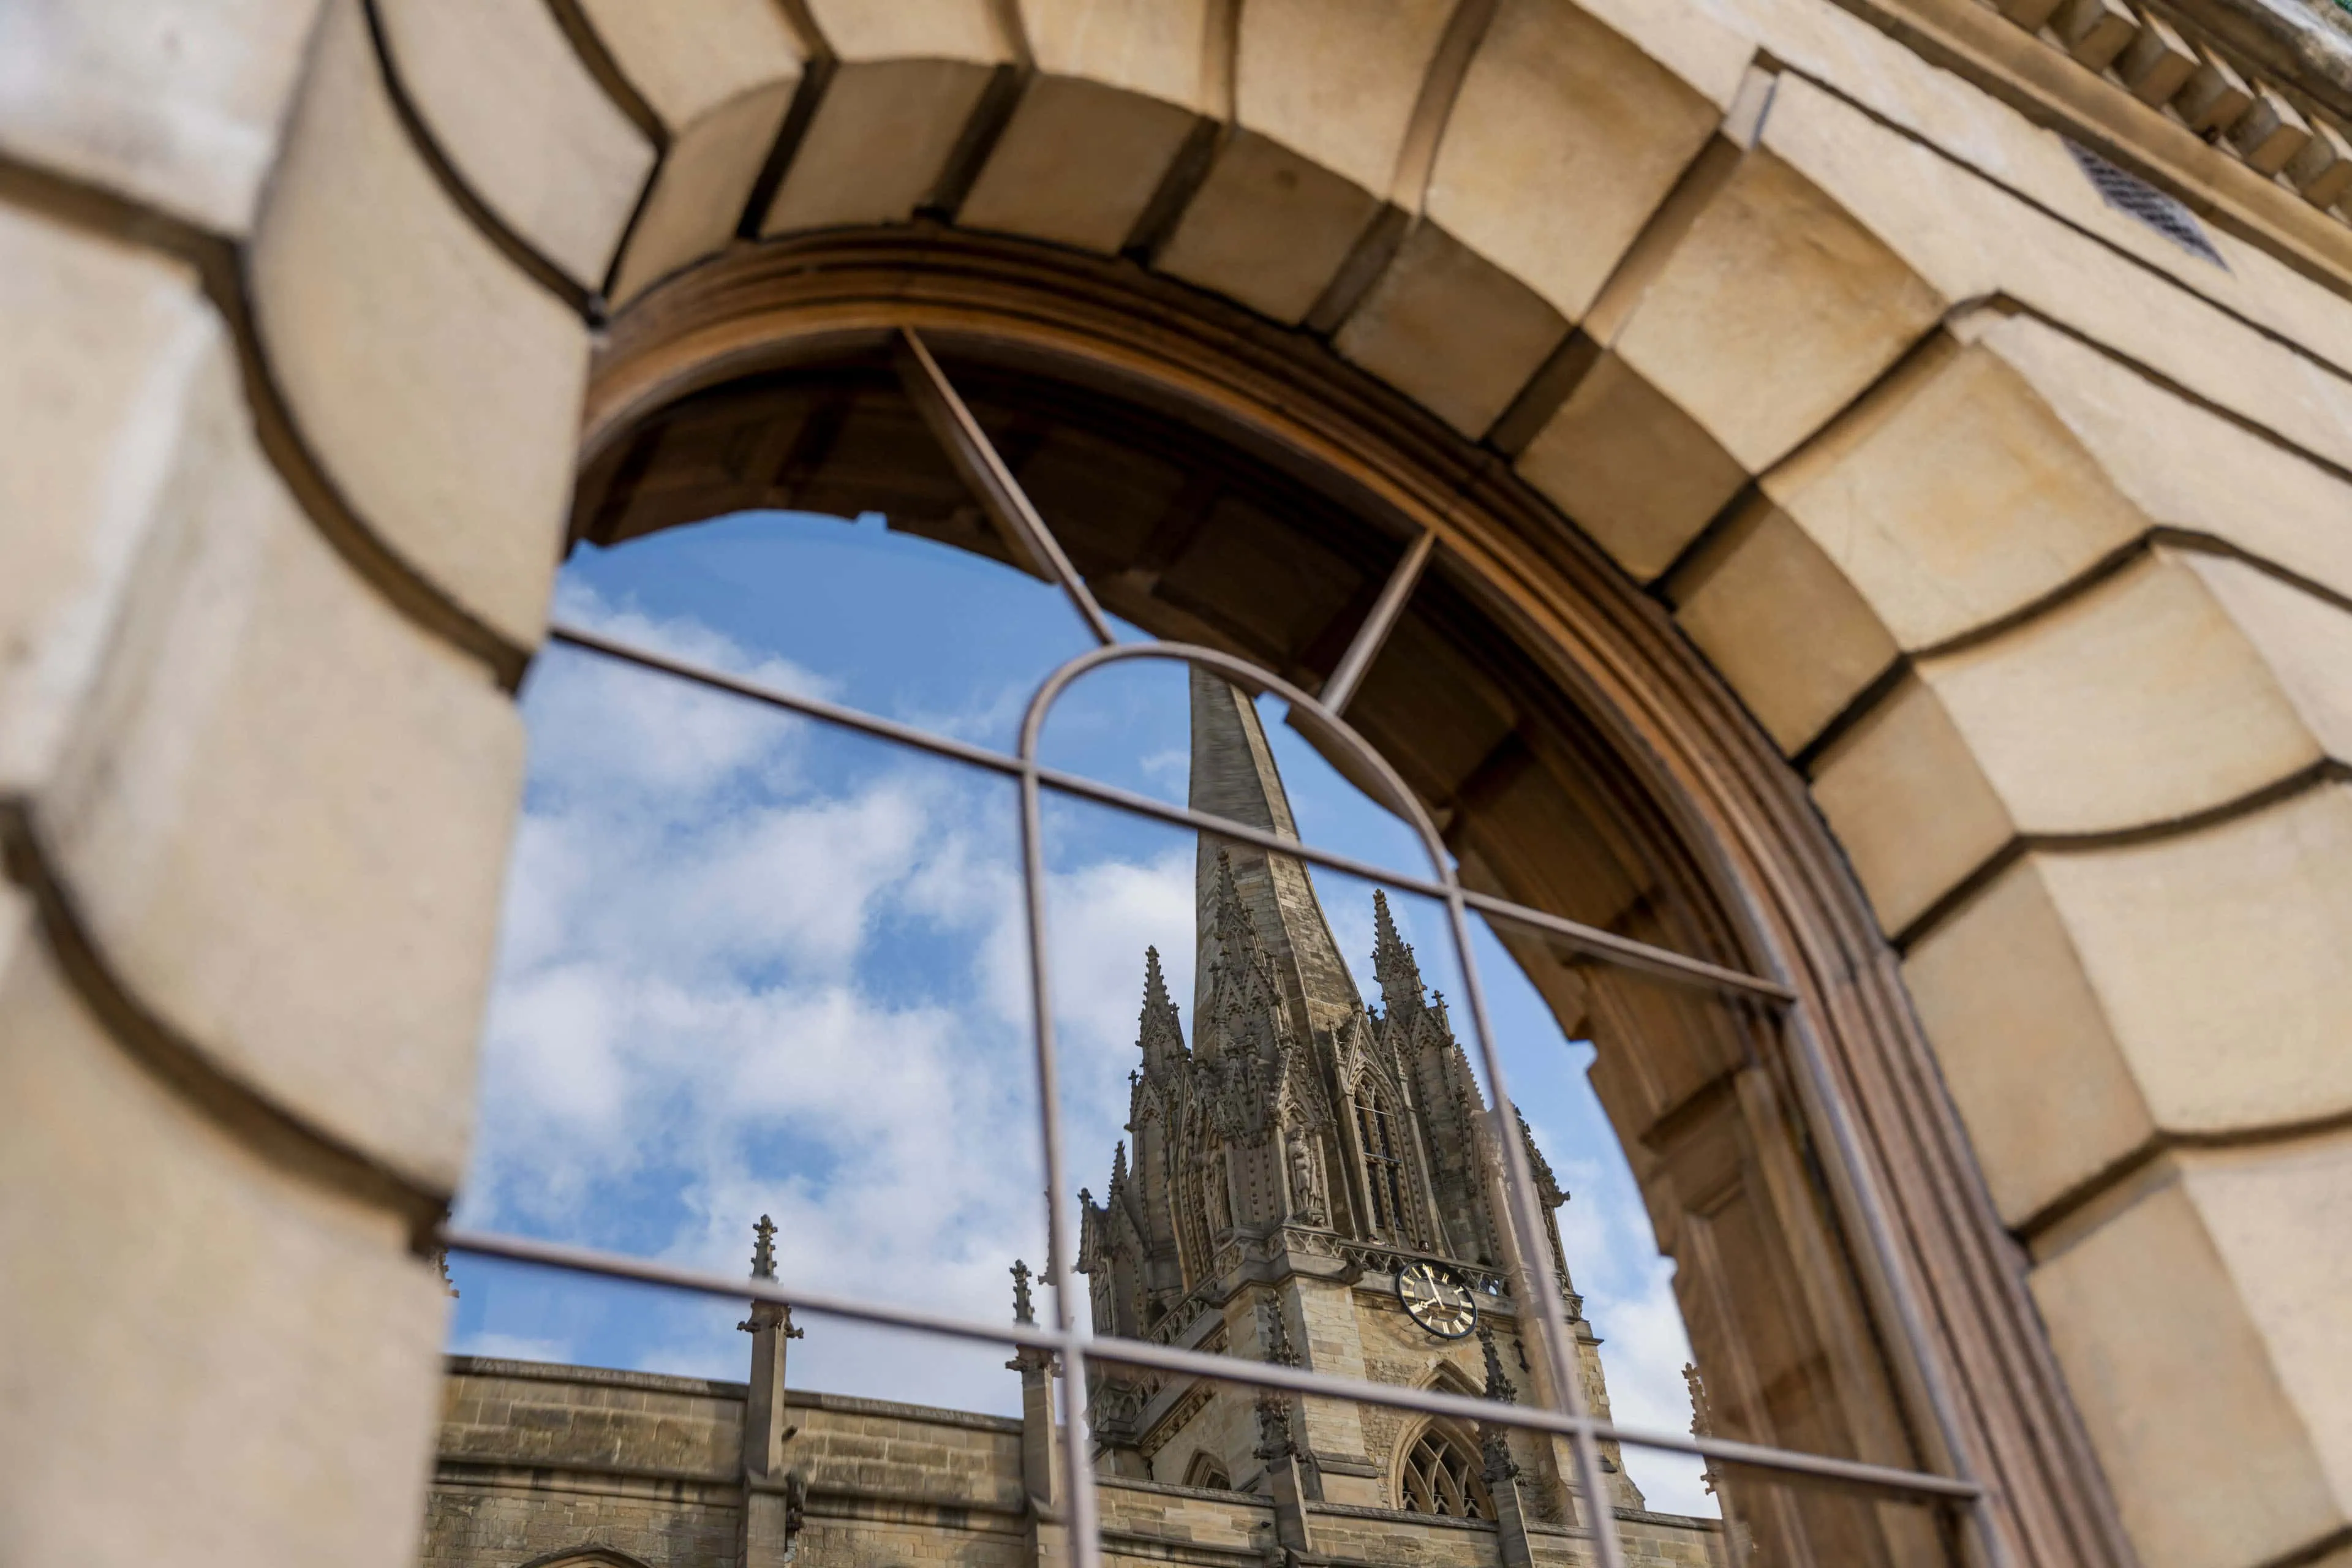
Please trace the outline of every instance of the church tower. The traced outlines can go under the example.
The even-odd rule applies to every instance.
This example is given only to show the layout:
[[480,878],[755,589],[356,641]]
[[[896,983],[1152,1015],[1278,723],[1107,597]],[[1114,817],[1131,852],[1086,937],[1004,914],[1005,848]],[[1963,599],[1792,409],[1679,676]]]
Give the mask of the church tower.
[[[1498,1135],[1526,1138],[1548,1214],[1566,1199],[1516,1113],[1507,1128],[1486,1103],[1440,996],[1430,993],[1381,894],[1374,894],[1376,1011],[1367,1007],[1339,952],[1305,863],[1294,857],[1202,837],[1196,868],[1196,973],[1190,1044],[1155,951],[1148,951],[1129,1121],[1101,1202],[1083,1193],[1080,1268],[1089,1278],[1096,1332],[1507,1400],[1550,1377],[1538,1337],[1517,1331],[1528,1268],[1553,1268],[1572,1307],[1582,1388],[1598,1415],[1609,1409],[1596,1339],[1577,1305],[1553,1223],[1541,1259],[1517,1257],[1502,1197]],[[1569,1523],[1577,1512],[1566,1447],[1530,1433],[1472,1432],[1349,1401],[1255,1394],[1190,1381],[1102,1372],[1088,1393],[1097,1468],[1110,1474],[1273,1496],[1286,1546],[1310,1552],[1313,1504],[1340,1504],[1494,1518],[1524,1546],[1524,1521]],[[1254,703],[1223,680],[1195,668],[1191,677],[1191,805],[1296,840],[1292,813]],[[1616,1508],[1643,1506],[1612,1451],[1607,1457]]]

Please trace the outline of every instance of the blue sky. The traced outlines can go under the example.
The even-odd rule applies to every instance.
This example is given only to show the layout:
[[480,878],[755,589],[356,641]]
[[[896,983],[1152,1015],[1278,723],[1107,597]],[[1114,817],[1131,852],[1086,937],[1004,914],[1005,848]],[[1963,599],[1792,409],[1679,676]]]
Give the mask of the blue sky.
[[[1005,781],[560,647],[546,652],[523,691],[532,750],[484,1050],[481,1121],[461,1219],[731,1271],[746,1268],[753,1219],[773,1214],[786,1277],[988,1318],[1009,1316],[1011,1259],[1043,1260],[1042,1191],[1012,788]],[[1036,683],[1090,641],[1058,593],[1007,568],[861,521],[746,513],[572,558],[559,582],[559,615],[707,664],[1009,751]],[[1124,1115],[1146,943],[1157,943],[1190,1019],[1192,847],[1189,835],[1080,803],[1048,802],[1049,903],[1072,1181],[1100,1192]],[[1482,930],[1474,940],[1515,1094],[1572,1199],[1560,1214],[1570,1268],[1599,1334],[1619,1420],[1684,1431],[1683,1329],[1631,1174],[1584,1075],[1591,1047],[1568,1040],[1507,956]],[[461,1258],[453,1350],[741,1378],[748,1348],[736,1306]],[[1182,668],[1148,663],[1097,673],[1064,698],[1044,736],[1048,763],[1176,801],[1183,797],[1187,733]],[[796,1384],[1012,1414],[1019,1391],[1002,1352],[816,1321],[792,1351]],[[1262,707],[1304,835],[1334,849],[1413,872],[1425,869],[1411,834],[1316,757],[1269,700]],[[1370,983],[1370,886],[1318,872],[1320,898],[1360,984]],[[1391,894],[1404,932],[1469,1028],[1441,910]],[[1627,1464],[1655,1509],[1713,1513],[1692,1465],[1639,1452]]]

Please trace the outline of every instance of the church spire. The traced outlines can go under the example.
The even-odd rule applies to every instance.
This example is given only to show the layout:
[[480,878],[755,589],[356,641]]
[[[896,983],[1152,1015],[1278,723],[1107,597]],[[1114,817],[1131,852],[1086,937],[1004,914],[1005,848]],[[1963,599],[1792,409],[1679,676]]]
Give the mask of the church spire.
[[[1200,838],[1196,871],[1197,931],[1200,948],[1194,1013],[1196,1033],[1203,1026],[1221,920],[1230,918],[1222,903],[1230,884],[1234,904],[1244,911],[1296,1025],[1305,1031],[1334,1030],[1361,1005],[1302,862],[1291,857],[1202,835]],[[1251,698],[1213,674],[1196,668],[1191,671],[1192,751],[1189,805],[1295,840],[1297,826],[1263,726]]]
[[1157,1079],[1181,1063],[1188,1054],[1181,1030],[1177,1008],[1168,991],[1156,946],[1147,948],[1145,986],[1139,1029],[1139,1046],[1146,1073]]
[[1412,947],[1401,939],[1383,891],[1374,890],[1375,943],[1372,957],[1375,976],[1381,990],[1384,1012],[1393,1017],[1400,1007],[1416,1010],[1423,1004],[1423,984]]

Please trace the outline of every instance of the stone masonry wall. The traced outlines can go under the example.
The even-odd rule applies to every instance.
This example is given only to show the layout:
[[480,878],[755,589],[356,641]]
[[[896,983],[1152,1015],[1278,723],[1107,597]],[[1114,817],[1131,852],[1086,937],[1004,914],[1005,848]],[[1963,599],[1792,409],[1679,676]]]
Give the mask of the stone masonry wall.
[[[425,1568],[508,1568],[601,1547],[657,1568],[736,1568],[741,1500],[740,1436],[746,1390],[740,1383],[457,1356],[446,1380],[438,1459],[426,1508]],[[810,1493],[798,1561],[808,1568],[1024,1568],[1032,1562],[1019,1421],[807,1391],[791,1391],[788,1464],[807,1470]],[[1274,1506],[1265,1498],[1143,1480],[1098,1479],[1105,1555],[1118,1561],[1257,1568],[1276,1547]],[[1495,1525],[1339,1504],[1309,1504],[1308,1517],[1318,1553],[1400,1568],[1497,1568]],[[1619,1511],[1630,1562],[1641,1568],[1694,1568],[1712,1562],[1713,1521]],[[1589,1560],[1580,1544],[1562,1531],[1537,1527],[1536,1551],[1559,1568]]]

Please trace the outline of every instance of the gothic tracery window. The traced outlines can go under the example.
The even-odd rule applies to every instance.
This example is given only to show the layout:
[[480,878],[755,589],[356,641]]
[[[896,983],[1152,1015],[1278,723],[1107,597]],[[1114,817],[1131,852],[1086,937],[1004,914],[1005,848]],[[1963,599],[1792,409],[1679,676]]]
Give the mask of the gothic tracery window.
[[1490,1520],[1496,1516],[1493,1502],[1484,1479],[1477,1449],[1448,1428],[1433,1425],[1423,1429],[1408,1449],[1400,1473],[1399,1505],[1405,1510],[1448,1517]]
[[1373,1223],[1376,1228],[1401,1236],[1407,1232],[1404,1175],[1394,1123],[1374,1087],[1368,1082],[1359,1089],[1355,1107],[1360,1141],[1364,1156],[1366,1182],[1370,1190]]
[[1186,1471],[1184,1485],[1200,1489],[1231,1491],[1233,1488],[1225,1468],[1215,1458],[1205,1452],[1195,1453]]

